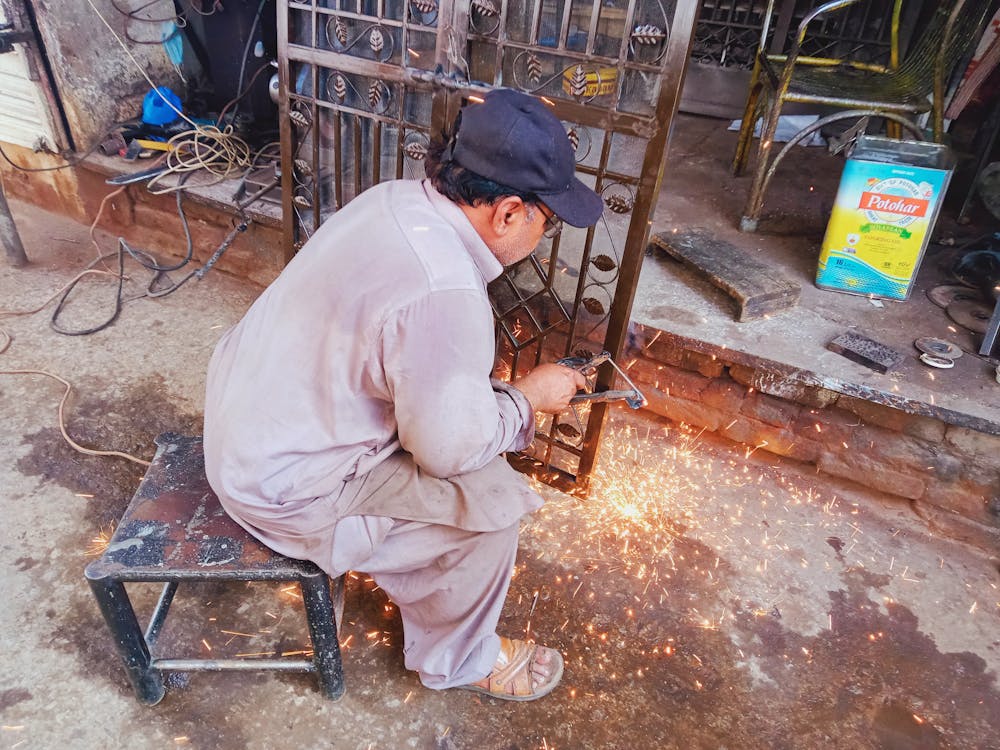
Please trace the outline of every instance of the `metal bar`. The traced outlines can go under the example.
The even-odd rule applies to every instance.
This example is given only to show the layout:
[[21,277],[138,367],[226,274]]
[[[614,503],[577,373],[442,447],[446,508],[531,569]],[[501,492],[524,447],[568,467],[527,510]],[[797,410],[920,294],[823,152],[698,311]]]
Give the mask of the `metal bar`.
[[338,110],[334,115],[334,173],[335,195],[335,208],[339,210],[344,205],[343,186],[342,130],[343,124],[341,114]]
[[[293,138],[293,130],[289,114],[291,104],[289,95],[290,63],[288,54],[289,46],[288,28],[289,14],[288,0],[279,0],[276,13],[279,83],[278,105],[279,109],[280,157],[282,164],[287,166],[281,170],[281,191],[282,213],[285,217],[294,216],[294,205],[292,201],[294,189],[293,170],[287,167],[294,163]],[[286,265],[292,258],[298,235],[298,222],[291,220],[282,221],[282,238],[283,260]]]
[[344,694],[345,688],[333,601],[331,596],[330,581],[327,575],[320,570],[314,574],[303,576],[299,581],[314,651],[314,666],[321,689],[328,698],[336,701]]
[[286,659],[248,658],[246,659],[156,659],[152,661],[153,668],[160,671],[180,671],[185,672],[208,671],[250,671],[265,670],[299,672],[315,672],[315,666],[313,662],[305,659]]
[[372,137],[373,141],[372,148],[372,184],[378,184],[381,180],[381,157],[382,123],[378,121],[373,121],[372,126],[373,132]]
[[362,124],[360,118],[356,116],[351,121],[353,152],[353,174],[354,192],[353,197],[357,197],[362,191],[362,183],[361,179],[363,150],[362,145]]
[[175,595],[178,585],[177,581],[170,581],[165,584],[155,608],[151,616],[145,632],[145,640],[149,648],[152,649],[164,625],[171,604]]
[[560,22],[556,48],[561,51],[566,50],[569,28],[571,21],[573,6],[573,0],[564,0],[562,18]]
[[18,231],[5,196],[2,184],[0,184],[0,234],[8,260],[13,267],[22,267],[28,264],[28,260]]
[[[310,130],[312,150],[312,165],[320,165],[320,151],[321,129],[319,120],[320,110],[315,102],[319,95],[319,67],[311,65],[312,89],[315,98],[310,106],[311,120],[312,126]],[[315,169],[313,174],[312,185],[311,206],[313,218],[313,232],[320,226],[320,193],[319,189],[320,177],[319,169]]]
[[[553,104],[556,115],[561,119],[605,130],[610,130],[643,138],[651,137],[657,129],[657,123],[650,118],[623,112],[599,110],[587,105],[562,99],[553,99]],[[426,71],[407,70],[406,74],[409,80],[432,84],[442,89],[465,94],[482,95],[491,89],[489,87],[464,83]]]
[[151,664],[150,653],[124,586],[121,582],[106,576],[95,568],[88,567],[86,574],[89,584],[104,618],[113,636],[115,647],[124,663],[128,677],[139,701],[148,705],[154,705],[162,700],[165,690],[161,675]]
[[[997,299],[993,312],[985,333],[983,341],[979,349],[979,354],[986,357],[991,357],[1000,333],[1000,299]],[[997,369],[998,377],[1000,377],[1000,369]]]
[[796,0],[784,0],[780,6],[769,48],[766,52],[763,46],[767,44],[767,34],[774,5],[774,0],[769,0],[768,6],[765,16],[760,53],[764,54],[768,51],[773,54],[780,54],[784,49],[784,43],[790,31]]
[[495,46],[494,69],[493,86],[500,86],[502,82],[503,60],[503,56],[507,41],[507,33],[506,35],[509,2],[500,2],[500,14],[499,25],[497,29],[497,40]]
[[585,52],[589,56],[594,55],[594,49],[601,13],[604,6],[602,0],[592,0],[590,23],[588,29],[588,35]]
[[534,0],[531,23],[531,31],[529,38],[532,45],[539,46],[539,35],[541,23],[542,7],[544,0]]
[[[669,140],[670,130],[666,125],[672,122],[679,105],[682,85],[693,42],[698,8],[695,2],[686,2],[677,5],[664,62],[665,75],[661,84],[655,119],[661,126],[647,144],[638,190],[632,211],[633,219],[630,223],[609,319],[605,348],[616,361],[621,357],[627,336],[629,319],[644,256],[650,222],[663,179]],[[588,440],[578,471],[585,478],[583,484],[585,489],[596,459],[597,448],[604,428],[607,405],[598,403],[594,408],[588,424],[599,424],[596,430],[588,429]],[[606,367],[598,377],[598,387],[606,390],[612,387],[613,371]],[[590,432],[596,433],[591,440]]]
[[628,30],[634,28],[635,24],[635,13],[637,0],[629,0],[626,12],[626,22],[624,28],[625,32],[621,41],[618,58],[615,61],[619,69],[619,77],[621,74],[621,68],[623,61],[627,59],[630,39]]

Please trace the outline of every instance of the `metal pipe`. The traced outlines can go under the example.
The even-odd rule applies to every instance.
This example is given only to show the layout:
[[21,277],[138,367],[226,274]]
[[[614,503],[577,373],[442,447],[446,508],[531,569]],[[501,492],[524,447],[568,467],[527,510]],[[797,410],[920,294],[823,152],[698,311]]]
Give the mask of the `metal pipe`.
[[159,600],[151,617],[144,636],[147,643],[148,648],[152,649],[161,631],[178,586],[177,581],[172,581],[165,584],[161,593]]
[[152,661],[151,667],[156,670],[163,671],[248,671],[267,670],[305,672],[311,672],[315,670],[314,661],[299,659],[249,659],[216,659],[212,660],[194,659],[156,659]]
[[2,186],[0,184],[0,233],[8,260],[13,267],[24,267],[28,262],[23,245],[9,208]]

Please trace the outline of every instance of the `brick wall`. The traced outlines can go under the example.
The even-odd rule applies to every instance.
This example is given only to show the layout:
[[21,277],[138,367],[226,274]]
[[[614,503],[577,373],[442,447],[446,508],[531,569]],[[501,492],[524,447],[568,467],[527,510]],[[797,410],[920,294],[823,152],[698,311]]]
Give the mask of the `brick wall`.
[[1000,548],[1000,437],[805,383],[762,360],[750,363],[745,358],[697,350],[698,343],[636,325],[629,359],[636,357],[628,372],[648,398],[648,409],[671,420],[706,429],[737,442],[815,465],[819,471],[912,501],[915,510],[944,533],[964,539],[994,552]]
[[[152,252],[162,259],[183,257],[187,248],[174,194],[152,195],[142,183],[129,186],[124,192],[108,200],[98,227],[116,236],[122,236],[134,247]],[[86,224],[93,221],[104,198],[117,189],[105,183],[108,171],[86,163],[76,168],[39,172],[29,172],[1,167],[4,188],[8,196],[19,198],[52,211],[66,214]],[[280,221],[256,217],[246,232],[239,234],[214,268],[266,285],[276,277],[284,265]],[[212,255],[232,228],[236,212],[231,208],[188,191],[183,204],[192,237],[194,262],[201,265]],[[5,145],[15,162],[29,168],[37,169],[63,165],[64,161],[47,154],[35,154],[29,150]],[[105,250],[112,251],[116,248],[112,243]]]

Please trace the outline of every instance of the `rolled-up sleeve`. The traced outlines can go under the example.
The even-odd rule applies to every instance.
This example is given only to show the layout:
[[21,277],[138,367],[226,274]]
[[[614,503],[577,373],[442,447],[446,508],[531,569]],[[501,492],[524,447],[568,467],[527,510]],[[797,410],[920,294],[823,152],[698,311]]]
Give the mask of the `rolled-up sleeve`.
[[400,444],[424,471],[441,478],[475,471],[505,451],[524,449],[532,440],[535,422],[529,401],[515,388],[491,378],[495,352],[492,315],[481,294],[471,290],[436,291],[395,312],[384,324],[381,336],[382,358],[385,380],[393,404]]

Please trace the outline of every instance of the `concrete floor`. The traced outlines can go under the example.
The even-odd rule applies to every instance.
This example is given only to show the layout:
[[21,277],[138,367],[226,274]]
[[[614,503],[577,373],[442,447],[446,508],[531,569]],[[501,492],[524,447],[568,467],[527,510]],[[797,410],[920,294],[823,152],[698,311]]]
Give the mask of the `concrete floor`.
[[[0,611],[0,748],[497,748],[1000,748],[1000,571],[997,560],[934,535],[904,504],[814,475],[798,464],[622,414],[603,452],[594,493],[585,502],[543,488],[549,504],[524,526],[521,553],[500,631],[562,648],[568,663],[562,688],[538,704],[507,704],[460,691],[428,692],[402,666],[400,626],[390,603],[360,574],[349,585],[344,630],[347,695],[335,705],[321,699],[308,675],[174,674],[165,701],[151,709],[135,703],[81,571],[124,508],[143,470],[121,459],[87,456],[69,449],[59,432],[56,411],[63,386],[43,376],[3,375],[0,379],[0,482],[5,519],[0,548],[5,606]],[[91,336],[62,337],[48,327],[50,311],[0,321],[13,338],[0,369],[45,369],[73,381],[66,419],[72,437],[87,446],[128,451],[149,459],[156,433],[199,431],[205,365],[218,335],[239,317],[261,289],[215,272],[166,298],[130,301],[113,327]],[[266,585],[182,588],[161,643],[188,656],[295,651],[307,645],[300,604],[292,593]],[[38,306],[94,257],[85,227],[20,203],[13,208],[32,265],[22,270],[0,265],[0,308],[17,311]],[[91,277],[65,312],[63,326],[93,326],[111,310],[112,282]],[[147,274],[131,264],[127,295],[140,293]],[[136,587],[138,602],[151,607],[157,591]]]

